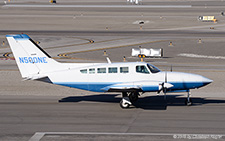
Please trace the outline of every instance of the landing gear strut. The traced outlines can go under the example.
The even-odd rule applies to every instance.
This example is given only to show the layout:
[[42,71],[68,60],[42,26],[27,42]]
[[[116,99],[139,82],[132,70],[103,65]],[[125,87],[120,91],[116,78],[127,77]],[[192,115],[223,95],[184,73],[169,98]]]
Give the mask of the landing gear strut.
[[131,92],[130,91],[129,96],[127,92],[122,92],[122,100],[120,102],[120,107],[123,108],[129,108],[130,105],[138,100],[138,92]]
[[190,106],[192,105],[192,101],[190,97],[190,91],[188,89],[187,94],[187,99],[185,101],[185,105]]
[[127,93],[126,92],[122,92],[122,100],[120,102],[120,107],[126,109],[124,108],[129,108],[129,106],[133,103],[131,103],[129,98],[128,97]]

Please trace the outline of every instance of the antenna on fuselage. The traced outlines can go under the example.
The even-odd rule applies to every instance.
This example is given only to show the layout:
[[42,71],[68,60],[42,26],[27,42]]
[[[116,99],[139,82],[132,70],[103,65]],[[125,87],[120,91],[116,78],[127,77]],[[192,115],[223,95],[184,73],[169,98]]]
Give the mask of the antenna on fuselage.
[[110,61],[109,57],[106,57],[108,63],[111,64],[111,59]]

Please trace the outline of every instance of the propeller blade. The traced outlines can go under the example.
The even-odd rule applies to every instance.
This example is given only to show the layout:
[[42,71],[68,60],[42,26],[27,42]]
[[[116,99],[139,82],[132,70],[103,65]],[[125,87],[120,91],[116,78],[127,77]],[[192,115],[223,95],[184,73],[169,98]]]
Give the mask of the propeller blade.
[[167,83],[167,72],[165,72],[165,83]]
[[165,82],[163,84],[163,90],[164,96],[164,100],[166,100],[166,94],[167,88],[165,84],[167,84],[167,70],[165,73]]
[[157,93],[159,94],[162,90],[165,96],[166,95],[167,89],[173,87],[173,85],[169,83],[167,83],[167,78],[168,80],[167,76],[167,72],[165,72],[165,81],[160,84],[159,85],[159,91]]

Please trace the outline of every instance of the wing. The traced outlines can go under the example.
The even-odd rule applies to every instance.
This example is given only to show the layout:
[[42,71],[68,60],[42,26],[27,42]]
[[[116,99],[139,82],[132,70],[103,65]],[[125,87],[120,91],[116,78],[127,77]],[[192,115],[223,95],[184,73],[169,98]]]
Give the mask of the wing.
[[124,83],[120,83],[108,86],[101,89],[102,90],[106,92],[131,92],[135,91],[146,92],[156,92],[160,90],[161,88],[161,83],[163,82],[153,81],[146,81],[144,82],[136,82]]
[[133,83],[118,83],[120,84],[116,84],[105,87],[100,90],[102,90],[106,92],[122,92],[127,91],[125,92],[130,91],[142,91],[141,87],[140,85],[136,85]]

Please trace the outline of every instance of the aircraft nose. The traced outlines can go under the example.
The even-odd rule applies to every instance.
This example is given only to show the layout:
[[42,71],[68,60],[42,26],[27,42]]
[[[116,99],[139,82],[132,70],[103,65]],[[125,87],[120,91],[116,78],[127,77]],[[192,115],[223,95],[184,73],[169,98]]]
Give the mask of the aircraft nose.
[[207,78],[202,76],[202,80],[203,86],[205,86],[213,82],[213,80]]
[[195,88],[199,88],[207,85],[213,82],[214,81],[210,79],[200,75],[196,74],[192,74],[190,75],[189,75],[187,79],[192,80],[193,83],[194,81],[194,86]]

